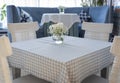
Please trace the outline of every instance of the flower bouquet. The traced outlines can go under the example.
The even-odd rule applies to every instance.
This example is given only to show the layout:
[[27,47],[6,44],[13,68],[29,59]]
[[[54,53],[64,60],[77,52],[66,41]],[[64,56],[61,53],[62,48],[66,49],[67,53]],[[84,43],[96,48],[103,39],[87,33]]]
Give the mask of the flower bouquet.
[[59,13],[64,14],[64,11],[65,7],[63,6],[59,6],[58,9],[59,9]]
[[53,40],[57,43],[62,43],[64,39],[63,40],[63,35],[67,34],[67,30],[68,31],[66,27],[65,27],[63,23],[59,23],[55,24],[49,26],[49,31],[48,31],[52,36]]

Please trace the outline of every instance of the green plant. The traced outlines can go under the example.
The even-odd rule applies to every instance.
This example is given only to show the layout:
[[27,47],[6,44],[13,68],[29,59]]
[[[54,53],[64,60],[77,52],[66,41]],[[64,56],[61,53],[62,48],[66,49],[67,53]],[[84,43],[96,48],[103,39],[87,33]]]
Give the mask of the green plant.
[[81,6],[86,7],[88,7],[90,2],[90,0],[81,0]]
[[5,16],[6,18],[6,4],[4,4],[0,9],[1,13],[0,14],[1,20],[0,18],[1,21],[4,20]]
[[65,7],[63,6],[59,6],[58,10],[59,8],[59,12],[64,12]]
[[97,3],[97,5],[102,6],[104,4],[104,0],[98,0]]
[[89,7],[87,6],[102,6],[104,4],[104,0],[81,0],[82,3],[80,4],[84,7],[85,6]]

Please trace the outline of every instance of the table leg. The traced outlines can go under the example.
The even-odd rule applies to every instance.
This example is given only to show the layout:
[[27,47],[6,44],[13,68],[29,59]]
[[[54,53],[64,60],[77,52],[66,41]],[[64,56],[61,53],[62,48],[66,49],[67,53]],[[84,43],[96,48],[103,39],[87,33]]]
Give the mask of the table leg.
[[110,67],[105,67],[107,68],[103,68],[101,71],[101,77],[105,78],[106,79],[110,78],[109,77],[109,71],[110,73],[109,68]]
[[21,76],[21,73],[20,75],[21,71],[19,68],[13,68],[12,66],[12,71],[13,79],[15,79]]

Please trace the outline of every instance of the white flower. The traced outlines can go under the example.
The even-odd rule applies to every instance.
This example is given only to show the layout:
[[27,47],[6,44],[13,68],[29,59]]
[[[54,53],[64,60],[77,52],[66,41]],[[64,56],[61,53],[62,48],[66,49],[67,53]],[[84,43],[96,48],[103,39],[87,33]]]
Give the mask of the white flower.
[[51,25],[49,27],[49,33],[53,35],[58,35],[59,36],[63,35],[67,33],[67,29],[64,25],[63,23],[59,23]]
[[65,7],[64,6],[60,6],[58,7],[59,11],[60,12],[64,12]]

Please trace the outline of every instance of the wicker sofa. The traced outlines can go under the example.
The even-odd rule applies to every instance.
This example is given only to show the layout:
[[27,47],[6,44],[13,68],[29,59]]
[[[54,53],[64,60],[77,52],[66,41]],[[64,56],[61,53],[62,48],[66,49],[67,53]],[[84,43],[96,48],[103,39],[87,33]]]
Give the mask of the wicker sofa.
[[[59,13],[59,12],[58,8],[41,7],[18,7],[14,5],[8,5],[7,8],[7,22],[10,23],[16,23],[20,22],[20,12],[18,8],[20,8],[24,10],[30,14],[32,16],[33,20],[33,21],[37,21],[39,24],[41,21],[42,15],[45,13]],[[85,10],[83,11],[87,12],[88,16],[89,14],[92,20],[92,22],[103,23],[107,23],[112,22],[112,16],[110,12],[110,7],[108,6],[100,6],[98,7],[75,7],[65,8],[65,13],[77,13],[79,16],[79,12],[80,14],[81,10]],[[85,31],[81,30],[81,23],[77,23],[74,25],[73,26],[75,30],[71,29],[71,33],[69,35],[72,33],[75,33],[71,36],[73,36],[83,37],[84,36],[84,32]],[[37,31],[36,32],[38,39],[39,37],[43,37],[47,36],[46,32],[47,30],[45,29],[48,29],[43,27],[41,28]],[[50,22],[47,26],[51,24]],[[46,26],[45,24],[44,26]],[[75,32],[76,31],[78,32]]]

